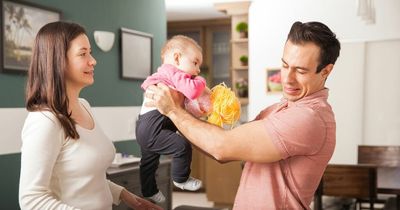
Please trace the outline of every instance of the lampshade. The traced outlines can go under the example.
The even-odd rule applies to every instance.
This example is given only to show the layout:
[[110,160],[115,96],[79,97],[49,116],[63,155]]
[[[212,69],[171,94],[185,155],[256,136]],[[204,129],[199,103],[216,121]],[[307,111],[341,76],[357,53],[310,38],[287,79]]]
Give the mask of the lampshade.
[[103,31],[94,31],[94,39],[96,44],[101,50],[105,52],[109,51],[112,47],[114,42],[115,35],[113,32]]
[[375,22],[375,11],[374,0],[357,0],[357,15],[367,24],[374,24]]

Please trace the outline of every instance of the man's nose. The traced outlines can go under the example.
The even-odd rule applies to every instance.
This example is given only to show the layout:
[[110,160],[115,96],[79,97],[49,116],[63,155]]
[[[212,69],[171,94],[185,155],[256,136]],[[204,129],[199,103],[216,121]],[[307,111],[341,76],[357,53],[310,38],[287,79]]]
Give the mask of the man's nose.
[[284,77],[283,81],[286,83],[290,83],[294,81],[295,79],[295,70],[293,69],[288,69],[285,76]]

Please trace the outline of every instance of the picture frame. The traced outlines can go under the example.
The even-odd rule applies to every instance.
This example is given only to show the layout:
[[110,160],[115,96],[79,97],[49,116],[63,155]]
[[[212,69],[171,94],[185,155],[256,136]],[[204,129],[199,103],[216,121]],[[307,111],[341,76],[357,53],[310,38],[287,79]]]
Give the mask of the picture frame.
[[121,28],[121,61],[122,65],[121,72],[121,78],[129,80],[140,80],[145,79],[152,74],[152,66],[153,58],[152,60],[153,46],[153,35],[139,31],[134,30],[126,28]]
[[30,65],[34,41],[37,33],[41,27],[48,23],[61,20],[62,13],[59,10],[35,4],[30,2],[2,0],[0,4],[0,11],[1,15],[0,28],[1,35],[0,36],[0,67],[2,72],[27,73]]
[[280,73],[281,69],[279,68],[266,68],[266,92],[269,93],[281,93],[282,91],[281,77]]

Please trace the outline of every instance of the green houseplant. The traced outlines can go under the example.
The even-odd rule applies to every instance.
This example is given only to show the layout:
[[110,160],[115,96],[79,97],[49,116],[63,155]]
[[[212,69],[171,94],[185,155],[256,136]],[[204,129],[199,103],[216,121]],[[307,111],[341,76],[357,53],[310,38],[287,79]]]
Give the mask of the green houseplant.
[[239,22],[236,26],[236,31],[240,33],[240,38],[247,38],[248,34],[248,24],[245,22]]
[[244,55],[242,55],[239,59],[241,63],[242,66],[247,66],[248,64],[248,56]]
[[247,80],[246,80],[242,78],[240,78],[240,80],[239,78],[235,84],[235,87],[237,91],[238,96],[241,97],[248,97],[248,84]]

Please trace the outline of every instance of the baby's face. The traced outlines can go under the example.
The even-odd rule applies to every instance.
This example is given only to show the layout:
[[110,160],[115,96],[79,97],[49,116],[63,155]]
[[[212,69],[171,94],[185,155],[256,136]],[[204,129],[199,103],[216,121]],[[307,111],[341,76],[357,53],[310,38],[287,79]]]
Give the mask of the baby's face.
[[179,61],[177,64],[177,68],[178,68],[187,73],[191,75],[195,75],[197,76],[200,72],[200,67],[202,63],[202,55],[200,51],[196,48],[192,47],[188,47],[185,51],[180,54]]

